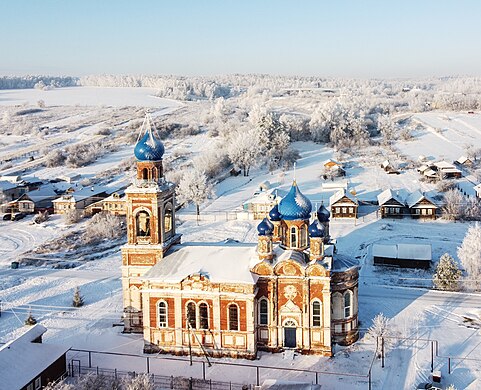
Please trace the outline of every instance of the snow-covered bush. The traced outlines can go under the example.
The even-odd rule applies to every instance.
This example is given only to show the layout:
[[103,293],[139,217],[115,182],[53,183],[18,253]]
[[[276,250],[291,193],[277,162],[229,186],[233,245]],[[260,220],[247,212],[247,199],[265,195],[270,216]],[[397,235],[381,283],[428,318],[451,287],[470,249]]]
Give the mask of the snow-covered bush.
[[453,257],[446,253],[441,256],[441,257],[437,266],[435,272],[433,276],[433,282],[436,288],[442,290],[457,291],[459,287],[459,281],[461,277],[462,273]]
[[465,284],[468,289],[475,290],[481,290],[481,225],[477,223],[474,225],[469,227],[461,245],[458,249],[457,253],[466,273]]
[[446,192],[452,190],[456,188],[456,185],[454,181],[450,180],[440,179],[436,184],[436,191],[439,192]]
[[34,217],[33,222],[37,224],[43,223],[44,222],[48,220],[50,216],[47,210],[43,211],[39,211],[37,215]]
[[84,242],[89,243],[106,239],[113,239],[121,237],[125,232],[126,226],[125,228],[124,218],[107,212],[101,212],[94,215],[88,222],[86,226],[86,230],[84,236]]
[[55,167],[64,165],[66,158],[65,154],[60,150],[59,149],[55,149],[47,153],[45,159],[45,163],[47,167]]
[[192,169],[185,172],[176,189],[176,191],[179,202],[184,203],[195,203],[197,216],[200,214],[200,205],[212,195],[212,187],[208,182],[205,173],[196,169]]
[[74,209],[67,211],[64,215],[64,222],[67,224],[73,224],[79,222],[84,216],[83,212],[81,210],[75,209]]
[[122,381],[122,390],[155,390],[156,388],[152,377],[149,374],[143,373],[139,374],[132,378],[127,378]]
[[255,129],[251,129],[247,130],[238,130],[231,138],[229,142],[228,156],[231,161],[237,168],[242,170],[244,176],[248,176],[251,167],[255,166],[259,161],[261,155],[261,151],[259,144],[258,131]]

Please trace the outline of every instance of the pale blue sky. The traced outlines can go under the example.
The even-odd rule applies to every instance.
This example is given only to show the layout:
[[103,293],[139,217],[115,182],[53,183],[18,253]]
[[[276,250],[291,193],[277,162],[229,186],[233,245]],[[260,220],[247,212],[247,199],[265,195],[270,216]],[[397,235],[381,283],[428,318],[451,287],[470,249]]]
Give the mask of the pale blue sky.
[[351,77],[416,77],[450,75],[481,75],[481,0],[453,0],[312,0],[235,0],[169,0],[0,0],[0,74],[59,74],[80,75],[96,73],[138,74],[142,73],[200,75],[251,73]]

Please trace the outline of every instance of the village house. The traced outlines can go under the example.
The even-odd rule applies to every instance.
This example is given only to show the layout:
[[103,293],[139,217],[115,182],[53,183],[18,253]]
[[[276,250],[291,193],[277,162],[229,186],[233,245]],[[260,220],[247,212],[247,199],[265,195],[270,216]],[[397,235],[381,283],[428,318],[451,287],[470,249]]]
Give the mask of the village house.
[[423,219],[434,219],[437,217],[437,213],[440,208],[433,200],[418,190],[410,194],[406,199],[406,205],[408,206],[410,214],[412,218]]
[[81,176],[80,174],[73,172],[69,173],[66,173],[61,175],[57,177],[57,180],[62,181],[69,183],[73,183],[79,180],[80,180]]
[[[122,279],[125,332],[143,333],[145,352],[154,353],[190,354],[255,359],[258,350],[278,352],[290,349],[303,353],[332,356],[332,342],[347,346],[359,338],[358,308],[358,263],[355,259],[335,253],[333,244],[329,240],[329,213],[322,205],[314,219],[311,215],[313,205],[294,182],[290,190],[259,224],[257,245],[230,240],[181,244],[181,237],[175,226],[175,186],[164,179],[162,166],[163,146],[147,117],[134,151],[137,162],[137,180],[125,191],[127,207],[127,244],[122,247]],[[142,180],[145,171],[152,173],[147,181]]]
[[93,215],[100,212],[106,212],[110,213],[114,215],[126,215],[126,202],[125,195],[123,191],[113,193],[104,199],[93,203],[85,208],[85,212],[89,215]]
[[439,177],[443,179],[452,178],[461,178],[462,176],[462,172],[452,164],[449,163],[445,161],[441,161],[433,164],[433,169],[437,171]]
[[268,214],[271,209],[279,202],[286,193],[287,192],[283,190],[273,189],[270,189],[261,191],[254,196],[243,204],[243,209],[248,212],[252,214],[254,220],[259,220],[265,218]]
[[405,201],[407,195],[406,191],[402,190],[397,190],[387,189],[377,196],[380,212],[381,218],[402,218],[408,211]]
[[331,213],[333,218],[357,218],[358,208],[358,201],[355,196],[346,190],[342,189],[330,197],[330,205]]
[[0,388],[4,389],[29,390],[37,390],[42,388],[66,375],[67,366],[66,363],[66,353],[71,348],[64,346],[42,343],[42,336],[47,330],[43,325],[35,324],[37,325],[25,327],[23,333],[0,347]]
[[384,265],[397,266],[405,268],[418,268],[427,269],[430,267],[432,258],[432,249],[430,244],[373,244],[372,251],[373,261],[374,265]]
[[393,166],[388,160],[385,160],[381,165],[381,167],[386,173],[391,174],[398,174],[401,172],[395,168]]
[[346,173],[344,169],[343,164],[332,159],[327,159],[323,164],[323,175],[327,177],[327,176],[336,177],[344,176],[347,174]]
[[11,201],[1,205],[2,212],[21,212],[29,214],[41,211],[46,211],[53,212],[53,205],[52,201],[58,197],[62,190],[58,189],[56,184],[48,183],[35,190],[30,191]]
[[472,167],[473,165],[473,160],[465,156],[462,156],[457,159],[457,160],[452,163],[460,167]]
[[86,187],[71,193],[63,195],[52,202],[55,215],[56,214],[65,214],[72,210],[84,210],[88,206],[93,203],[108,196],[105,187]]

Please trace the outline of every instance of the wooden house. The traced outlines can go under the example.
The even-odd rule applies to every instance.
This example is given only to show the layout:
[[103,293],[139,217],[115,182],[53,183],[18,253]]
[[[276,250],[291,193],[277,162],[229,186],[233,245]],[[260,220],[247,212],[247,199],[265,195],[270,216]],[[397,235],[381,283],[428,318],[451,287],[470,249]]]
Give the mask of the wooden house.
[[462,167],[472,167],[473,165],[473,160],[465,156],[462,156],[455,161],[454,160],[454,165],[456,165]]
[[404,214],[408,212],[405,201],[407,193],[403,190],[395,190],[387,189],[377,196],[380,208],[380,212],[381,218],[402,218]]
[[45,387],[50,383],[54,382],[66,375],[67,368],[66,361],[66,353],[71,348],[64,346],[42,343],[42,336],[47,330],[43,325],[35,324],[37,325],[25,327],[24,331],[21,335],[10,341],[0,347],[0,389],[37,390]]
[[276,204],[278,204],[282,197],[286,195],[286,191],[275,189],[271,189],[269,190],[256,193],[253,197],[243,204],[243,210],[253,214],[253,219],[257,220],[267,217],[269,213]]
[[63,195],[52,202],[55,214],[65,214],[70,211],[76,209],[80,210],[84,210],[88,206],[97,201],[107,197],[108,195],[103,187],[100,189],[92,187],[93,188],[85,188],[70,194]]
[[432,249],[430,244],[393,244],[389,245],[383,244],[373,244],[372,250],[373,262],[376,265],[384,265],[397,266],[405,268],[421,268],[426,269],[430,267],[432,256]]
[[435,219],[438,211],[439,207],[433,200],[419,191],[415,191],[408,196],[406,200],[406,204],[409,209],[409,212],[412,218],[423,219]]
[[462,172],[452,164],[449,163],[445,161],[441,161],[433,164],[433,170],[436,170],[438,173],[438,177],[443,178],[461,178],[462,176]]
[[393,166],[388,160],[385,160],[381,165],[381,167],[386,173],[391,174],[398,174],[401,172],[395,168]]
[[126,215],[126,200],[123,192],[115,192],[106,198],[91,204],[85,208],[86,214],[93,215],[100,212],[108,212],[115,215]]
[[351,194],[345,190],[341,190],[331,196],[330,201],[331,214],[333,218],[356,218],[358,209],[358,202],[356,198]]

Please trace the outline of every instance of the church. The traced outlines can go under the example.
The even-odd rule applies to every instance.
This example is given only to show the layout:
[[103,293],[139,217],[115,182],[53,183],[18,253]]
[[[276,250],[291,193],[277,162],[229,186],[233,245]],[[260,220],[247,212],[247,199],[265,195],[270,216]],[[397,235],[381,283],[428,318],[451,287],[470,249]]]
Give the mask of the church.
[[131,186],[125,191],[127,220],[127,243],[122,248],[122,279],[124,314],[124,332],[143,333],[145,353],[189,354],[254,359],[259,351],[280,352],[291,348],[301,353],[332,356],[332,344],[349,345],[359,338],[358,308],[358,262],[354,259],[338,254],[329,234],[330,213],[323,205],[313,212],[311,201],[302,193],[295,180],[287,194],[257,226],[258,243],[243,243],[230,239],[220,242],[181,242],[181,236],[175,229],[175,186],[165,180],[162,162],[164,147],[147,117],[134,150],[138,172]]

